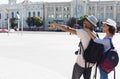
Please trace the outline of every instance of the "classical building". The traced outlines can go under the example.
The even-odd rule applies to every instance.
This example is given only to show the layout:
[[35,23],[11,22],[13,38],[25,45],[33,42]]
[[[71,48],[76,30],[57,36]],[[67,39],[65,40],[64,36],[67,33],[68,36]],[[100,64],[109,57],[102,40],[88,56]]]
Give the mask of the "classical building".
[[[24,1],[20,3],[15,3],[18,1],[16,0],[8,0],[8,4],[1,4],[0,7],[0,27],[3,28],[7,27],[9,22],[8,22],[7,18],[17,17],[17,14],[21,15],[20,16],[19,22],[21,27],[27,28],[28,26],[26,22],[26,19],[31,16],[32,17],[39,16],[43,18],[44,24],[42,28],[44,29],[42,30],[46,30],[50,29],[48,27],[49,23],[55,22],[63,24],[66,24],[69,18],[74,17],[78,18],[83,15],[86,14],[90,15],[91,14],[96,16],[99,20],[104,21],[108,18],[112,18],[112,19],[116,20],[117,24],[120,25],[120,1],[98,1],[80,0],[73,0],[69,2],[32,2],[28,0],[24,0]],[[16,22],[18,22],[17,20]]]

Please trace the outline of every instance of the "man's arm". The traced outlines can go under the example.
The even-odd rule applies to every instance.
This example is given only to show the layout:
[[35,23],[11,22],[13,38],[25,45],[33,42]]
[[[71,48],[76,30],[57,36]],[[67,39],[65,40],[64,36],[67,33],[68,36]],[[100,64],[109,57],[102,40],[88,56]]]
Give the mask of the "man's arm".
[[68,26],[63,25],[59,24],[50,24],[51,29],[52,28],[56,28],[56,27],[62,30],[63,31],[69,32],[76,35],[77,34],[75,29]]

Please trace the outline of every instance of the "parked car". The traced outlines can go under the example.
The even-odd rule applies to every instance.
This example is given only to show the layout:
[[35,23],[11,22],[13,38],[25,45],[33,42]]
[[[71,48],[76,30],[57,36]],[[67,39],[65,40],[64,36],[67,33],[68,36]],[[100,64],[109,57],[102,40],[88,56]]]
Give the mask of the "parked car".
[[7,33],[9,31],[6,29],[0,29],[0,33]]

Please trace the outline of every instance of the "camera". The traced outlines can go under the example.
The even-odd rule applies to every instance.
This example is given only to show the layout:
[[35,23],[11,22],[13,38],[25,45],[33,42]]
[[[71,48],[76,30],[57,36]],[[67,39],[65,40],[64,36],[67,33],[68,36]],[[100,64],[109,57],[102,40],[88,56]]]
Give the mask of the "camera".
[[78,51],[79,50],[75,51],[75,55],[78,55]]

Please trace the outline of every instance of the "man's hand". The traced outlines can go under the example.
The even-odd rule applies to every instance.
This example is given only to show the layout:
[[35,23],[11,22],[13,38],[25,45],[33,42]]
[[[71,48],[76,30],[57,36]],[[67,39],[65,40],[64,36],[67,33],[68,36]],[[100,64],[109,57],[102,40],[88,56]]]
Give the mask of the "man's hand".
[[57,27],[56,26],[55,24],[50,24],[50,28],[52,29]]

